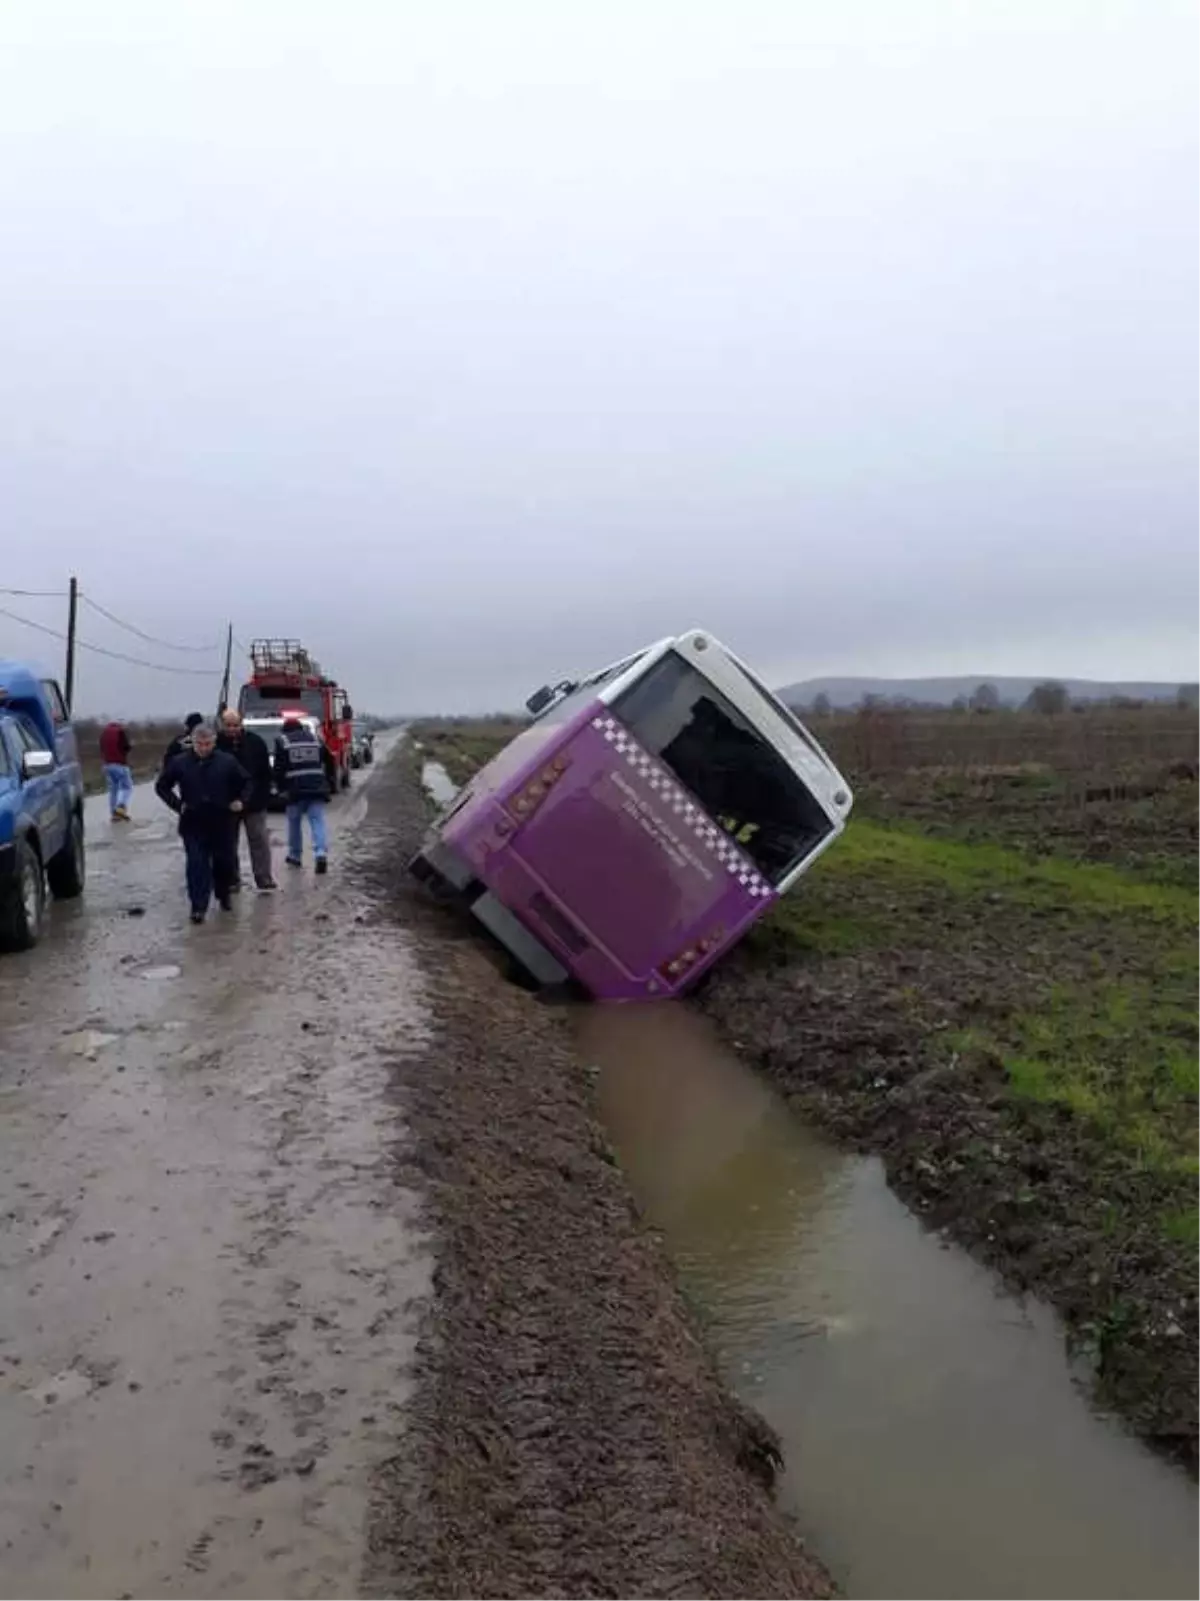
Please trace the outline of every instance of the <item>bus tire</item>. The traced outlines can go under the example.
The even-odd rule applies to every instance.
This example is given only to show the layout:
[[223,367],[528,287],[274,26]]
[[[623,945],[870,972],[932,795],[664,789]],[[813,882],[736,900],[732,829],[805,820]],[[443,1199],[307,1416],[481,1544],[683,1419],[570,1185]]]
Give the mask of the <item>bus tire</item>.
[[85,850],[82,818],[77,813],[72,817],[67,841],[62,848],[48,863],[46,873],[50,891],[56,899],[72,899],[82,894],[85,880]]
[[508,983],[523,992],[540,998],[545,988],[532,973],[519,961],[505,950],[502,954],[502,972]]
[[348,790],[351,786],[351,772],[350,767],[348,764],[342,768],[340,776],[340,786],[343,791]]
[[41,932],[45,909],[46,892],[45,879],[41,859],[27,839],[19,839],[14,846],[15,856],[12,872],[0,901],[0,945],[9,950],[27,950],[36,945]]
[[408,866],[409,873],[420,882],[428,884],[434,882],[438,876],[435,870],[423,854],[418,853],[410,859]]
[[411,859],[408,865],[410,874],[427,889],[434,899],[447,904],[459,901],[462,895],[423,855],[419,854]]

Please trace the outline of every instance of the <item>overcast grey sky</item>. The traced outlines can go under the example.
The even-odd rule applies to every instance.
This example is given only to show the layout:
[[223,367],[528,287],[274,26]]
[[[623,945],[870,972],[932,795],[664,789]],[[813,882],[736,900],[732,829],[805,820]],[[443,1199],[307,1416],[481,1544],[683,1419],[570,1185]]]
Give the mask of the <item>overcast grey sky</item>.
[[[58,589],[75,570],[86,592],[147,631],[183,643],[283,632],[302,635],[366,710],[513,705],[538,683],[700,621],[777,682],[823,673],[1045,672],[1100,677],[1195,678],[1197,643],[1197,28],[1192,0],[679,0],[231,0],[7,1],[0,10],[0,586]],[[83,657],[83,710],[162,711],[209,704],[213,685]],[[160,661],[197,662],[144,643],[85,613],[84,638]],[[0,616],[0,653],[59,649]],[[61,627],[61,602],[0,597],[0,605]]]

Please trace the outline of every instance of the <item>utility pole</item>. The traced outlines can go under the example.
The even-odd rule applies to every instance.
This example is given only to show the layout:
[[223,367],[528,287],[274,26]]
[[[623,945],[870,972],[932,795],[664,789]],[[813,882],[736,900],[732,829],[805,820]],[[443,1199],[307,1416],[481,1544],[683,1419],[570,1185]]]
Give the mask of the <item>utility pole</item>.
[[230,689],[232,646],[233,640],[232,625],[230,621],[227,631],[224,671],[218,711],[218,716],[228,706]]
[[78,590],[77,577],[71,576],[69,582],[69,600],[66,651],[64,696],[68,713],[72,712],[76,650],[76,629]]

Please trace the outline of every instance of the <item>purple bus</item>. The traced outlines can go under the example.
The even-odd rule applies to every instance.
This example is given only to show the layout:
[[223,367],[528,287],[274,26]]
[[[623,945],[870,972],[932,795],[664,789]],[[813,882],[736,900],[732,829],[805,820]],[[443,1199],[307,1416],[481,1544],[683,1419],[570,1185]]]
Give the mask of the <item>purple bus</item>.
[[419,878],[458,895],[537,985],[550,987],[572,980],[600,1001],[663,998],[686,990],[800,877],[843,830],[853,801],[848,784],[803,724],[741,661],[705,631],[694,630],[660,642],[581,681],[543,687],[527,703],[534,720],[465,786],[436,820],[410,868]]

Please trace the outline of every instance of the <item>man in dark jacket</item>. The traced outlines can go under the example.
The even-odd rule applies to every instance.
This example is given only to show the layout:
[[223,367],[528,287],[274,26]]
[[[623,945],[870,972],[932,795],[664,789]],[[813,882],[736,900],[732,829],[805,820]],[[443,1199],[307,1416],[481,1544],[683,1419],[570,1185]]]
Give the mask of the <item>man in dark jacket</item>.
[[156,783],[156,794],[180,817],[179,832],[185,846],[187,886],[193,923],[203,923],[213,891],[222,910],[231,910],[231,893],[236,874],[237,822],[251,780],[233,755],[217,750],[214,729],[200,722],[191,731],[191,746],[166,764]]
[[[257,733],[244,728],[241,716],[236,709],[228,708],[221,715],[221,729],[216,747],[234,756],[247,773],[250,783],[245,795],[241,821],[246,836],[255,883],[260,891],[272,891],[277,887],[274,880],[270,837],[267,816],[271,785],[271,755],[265,742]],[[234,887],[240,886],[240,865]]]
[[191,738],[194,729],[204,721],[202,714],[198,713],[191,713],[185,718],[184,731],[173,738],[166,749],[163,759],[163,770],[176,757],[191,748]]
[[273,758],[277,780],[287,799],[287,865],[302,867],[302,822],[307,817],[311,833],[317,874],[324,874],[327,869],[327,851],[325,810],[328,787],[324,760],[326,749],[311,719],[301,719],[299,714],[285,711],[283,729],[277,739]]
[[100,736],[100,748],[112,821],[130,821],[128,806],[133,794],[133,781],[129,763],[131,744],[126,728],[120,722],[111,721],[103,729]]

